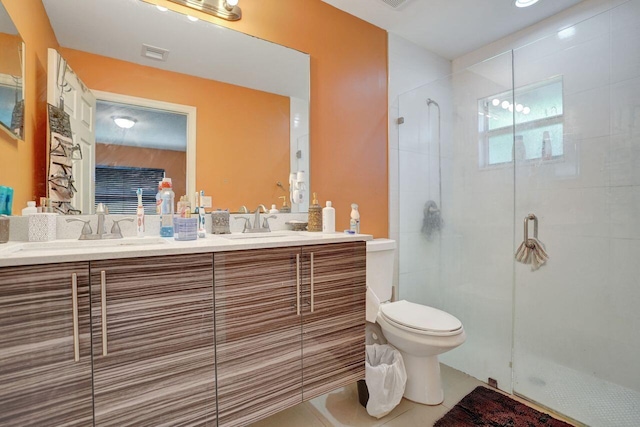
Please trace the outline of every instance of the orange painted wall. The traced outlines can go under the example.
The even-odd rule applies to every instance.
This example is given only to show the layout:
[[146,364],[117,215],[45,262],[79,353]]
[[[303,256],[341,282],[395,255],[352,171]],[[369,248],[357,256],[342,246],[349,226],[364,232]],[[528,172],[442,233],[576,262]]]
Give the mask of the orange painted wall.
[[224,21],[164,0],[146,0],[179,11],[185,11],[194,16],[308,53],[311,57],[311,191],[317,191],[322,202],[331,199],[336,210],[336,229],[341,230],[348,228],[350,203],[359,203],[362,220],[361,231],[379,237],[388,237],[388,215],[387,58],[387,36],[385,31],[337,9],[319,0],[261,0],[241,1],[242,20],[234,22]]
[[213,197],[213,208],[237,210],[241,205],[256,206],[261,203],[276,203],[276,181],[288,182],[290,114],[289,98],[281,96],[178,73],[171,72],[70,49],[61,48],[61,53],[71,67],[83,81],[91,89],[192,106],[197,107],[196,186]]
[[17,75],[21,75],[20,52],[22,40],[19,36],[10,34],[0,33],[0,73],[16,76]]
[[47,51],[49,47],[57,48],[58,44],[41,1],[1,0],[26,44],[25,66],[26,72],[25,79],[25,141],[17,141],[0,132],[0,183],[14,188],[13,213],[19,213],[28,200],[34,200],[46,194],[46,83]]
[[172,178],[173,189],[177,198],[185,194],[186,184],[186,153],[182,151],[166,150],[101,143],[97,143],[95,152],[96,160],[96,165],[160,168],[165,170],[165,175]]

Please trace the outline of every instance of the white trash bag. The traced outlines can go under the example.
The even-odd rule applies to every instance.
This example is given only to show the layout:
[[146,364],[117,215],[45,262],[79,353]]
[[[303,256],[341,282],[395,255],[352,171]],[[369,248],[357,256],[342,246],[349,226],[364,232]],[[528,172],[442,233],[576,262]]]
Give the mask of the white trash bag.
[[369,395],[366,409],[369,415],[378,418],[385,416],[399,404],[404,394],[407,377],[403,360],[400,352],[390,345],[382,345],[375,344],[366,346],[365,379]]

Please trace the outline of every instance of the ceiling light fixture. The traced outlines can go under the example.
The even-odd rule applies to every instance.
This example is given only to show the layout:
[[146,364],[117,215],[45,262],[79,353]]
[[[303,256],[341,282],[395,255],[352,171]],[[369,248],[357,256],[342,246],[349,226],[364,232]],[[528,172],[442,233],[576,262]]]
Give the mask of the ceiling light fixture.
[[514,4],[516,7],[523,8],[531,6],[539,1],[540,0],[515,0],[515,2]]
[[189,15],[187,15],[187,17],[190,21],[195,22],[197,22],[199,19],[196,17]]
[[112,117],[113,120],[118,127],[125,129],[129,129],[133,127],[137,122],[137,120],[133,118],[126,116],[119,116],[117,117]]
[[241,20],[242,15],[241,9],[238,6],[238,0],[168,0],[170,1],[214,16],[223,19],[231,21]]
[[168,10],[168,8],[158,5],[156,5],[156,7],[159,11],[163,12],[167,12]]

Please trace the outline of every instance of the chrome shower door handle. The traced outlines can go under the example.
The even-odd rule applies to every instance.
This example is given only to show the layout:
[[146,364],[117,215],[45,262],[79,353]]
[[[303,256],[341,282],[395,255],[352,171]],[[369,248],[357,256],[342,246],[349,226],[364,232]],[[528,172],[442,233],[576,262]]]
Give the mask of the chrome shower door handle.
[[80,360],[79,345],[79,326],[78,303],[77,280],[77,273],[72,273],[72,298],[73,320],[73,333],[74,355],[74,361],[77,362]]
[[102,270],[100,274],[101,274],[101,316],[102,338],[102,355],[106,357],[108,353],[107,330],[107,306],[106,283],[106,271]]

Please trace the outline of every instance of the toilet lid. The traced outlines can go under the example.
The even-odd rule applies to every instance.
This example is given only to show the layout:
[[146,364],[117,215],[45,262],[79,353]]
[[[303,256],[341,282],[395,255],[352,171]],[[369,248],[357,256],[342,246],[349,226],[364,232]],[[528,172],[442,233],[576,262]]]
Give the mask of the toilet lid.
[[434,308],[402,300],[395,302],[381,305],[380,310],[381,314],[389,320],[406,327],[427,332],[451,332],[456,331],[462,328],[460,320],[448,313]]

